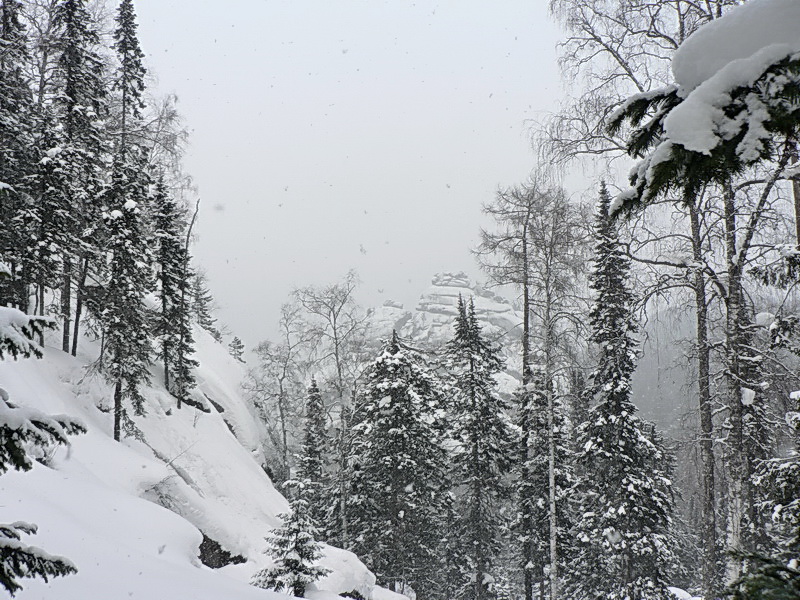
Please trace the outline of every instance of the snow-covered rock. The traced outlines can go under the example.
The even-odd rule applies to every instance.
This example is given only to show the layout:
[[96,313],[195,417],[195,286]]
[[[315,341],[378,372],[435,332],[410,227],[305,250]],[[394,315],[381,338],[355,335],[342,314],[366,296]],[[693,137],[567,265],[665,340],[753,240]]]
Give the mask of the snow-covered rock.
[[702,598],[694,596],[691,594],[680,588],[674,587],[668,587],[669,590],[677,600],[702,600]]
[[511,393],[518,383],[520,373],[519,356],[519,342],[522,330],[522,314],[505,298],[473,281],[464,272],[444,272],[434,276],[428,289],[422,293],[415,310],[404,310],[401,305],[390,301],[372,312],[372,330],[380,337],[388,337],[394,328],[400,336],[426,348],[440,348],[452,337],[459,296],[466,300],[473,299],[477,317],[488,337],[501,344],[507,361],[505,374],[498,377],[502,390]]

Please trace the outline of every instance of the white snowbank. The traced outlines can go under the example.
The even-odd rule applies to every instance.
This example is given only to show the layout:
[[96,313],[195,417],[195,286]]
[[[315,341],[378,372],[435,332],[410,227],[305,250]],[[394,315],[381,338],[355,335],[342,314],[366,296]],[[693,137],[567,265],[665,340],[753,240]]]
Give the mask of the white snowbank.
[[673,587],[669,587],[668,589],[673,595],[677,600],[702,600],[702,598],[693,596],[689,593],[679,588]]
[[755,324],[760,327],[770,327],[774,323],[775,319],[775,314],[768,312],[759,312],[755,317]]

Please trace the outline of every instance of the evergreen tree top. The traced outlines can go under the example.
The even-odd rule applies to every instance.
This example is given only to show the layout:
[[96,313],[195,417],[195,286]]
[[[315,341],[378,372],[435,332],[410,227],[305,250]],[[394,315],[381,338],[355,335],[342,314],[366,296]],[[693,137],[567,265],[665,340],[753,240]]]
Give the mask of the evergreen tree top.
[[614,221],[609,214],[610,197],[604,182],[600,186],[598,209],[595,225],[595,257],[589,278],[590,286],[596,293],[594,303],[589,314],[592,331],[590,339],[598,346],[598,365],[592,376],[592,390],[594,394],[619,402],[628,402],[630,394],[630,379],[633,373],[637,356],[637,342],[634,337],[638,329],[632,311],[634,299],[627,282],[630,266],[630,260],[623,250]]
[[501,372],[504,364],[498,347],[484,336],[475,311],[474,301],[471,297],[468,303],[464,302],[463,297],[459,295],[457,314],[454,325],[454,335],[447,345],[447,353],[451,362],[469,364],[475,369],[494,374]]
[[[58,64],[63,80],[64,88],[59,98],[66,108],[65,115],[69,137],[76,132],[69,130],[81,125],[91,129],[91,121],[99,115],[101,106],[104,101],[105,90],[100,80],[103,64],[95,49],[100,44],[100,36],[95,26],[95,22],[87,9],[85,0],[63,0],[55,6],[53,25],[61,31],[56,43],[61,53]],[[83,106],[83,110],[75,109]]]
[[19,17],[21,6],[19,0],[4,0],[0,6],[0,40],[2,40],[3,51],[0,55],[0,63],[3,71],[12,70],[18,74],[22,72],[23,60],[28,54],[25,42],[25,27]]
[[128,101],[132,116],[139,117],[144,106],[142,97],[145,87],[144,78],[147,72],[143,65],[144,55],[139,43],[137,35],[138,26],[132,0],[122,0],[115,19],[117,26],[114,32],[114,46],[120,62],[114,87],[127,96]]

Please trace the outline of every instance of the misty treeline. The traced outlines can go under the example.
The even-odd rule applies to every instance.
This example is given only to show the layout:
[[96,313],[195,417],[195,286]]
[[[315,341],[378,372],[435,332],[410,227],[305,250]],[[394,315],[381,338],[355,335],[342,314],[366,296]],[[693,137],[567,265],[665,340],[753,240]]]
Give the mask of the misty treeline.
[[[435,349],[395,337],[382,343],[368,335],[366,314],[353,303],[354,277],[332,287],[298,289],[282,312],[280,341],[262,344],[248,386],[270,425],[277,480],[298,476],[310,482],[308,499],[324,539],[358,552],[384,585],[428,597],[512,598],[669,598],[668,584],[683,587],[707,597],[796,597],[800,591],[800,465],[798,461],[798,249],[800,245],[800,184],[797,180],[797,137],[800,120],[800,65],[790,57],[771,64],[753,84],[736,87],[723,108],[732,128],[715,149],[704,155],[672,144],[663,123],[682,100],[671,80],[670,61],[683,40],[740,2],[552,0],[549,7],[566,31],[559,62],[572,85],[561,109],[535,126],[533,138],[539,157],[528,182],[500,190],[485,212],[493,220],[475,253],[491,282],[517,289],[524,322],[519,357],[520,386],[511,397],[497,392],[497,353],[479,344],[462,355],[470,313],[468,299],[460,306],[450,343]],[[693,326],[678,367],[687,383],[675,405],[692,407],[671,437],[638,417],[630,382],[640,355],[643,323],[655,311],[668,315],[677,331],[688,320]],[[597,174],[590,202],[572,201],[556,182],[565,171],[579,167]],[[310,452],[317,457],[313,474],[305,466]],[[747,129],[756,106],[760,128]]]
[[[598,188],[598,210],[571,202],[561,188],[539,181],[502,191],[486,208],[495,225],[484,231],[476,255],[493,282],[519,290],[523,317],[521,341],[511,352],[518,364],[505,364],[499,343],[485,335],[472,298],[459,298],[450,339],[439,346],[399,337],[396,330],[385,340],[374,331],[374,315],[356,304],[357,278],[353,271],[335,285],[298,288],[281,310],[278,339],[260,343],[245,388],[267,427],[268,469],[275,482],[286,482],[293,501],[308,503],[308,520],[321,540],[355,551],[385,586],[423,598],[592,597],[598,589],[633,597],[670,597],[667,585],[689,582],[696,543],[675,513],[675,494],[671,482],[673,457],[661,435],[638,417],[631,396],[631,379],[638,356],[636,305],[629,283],[630,259],[609,212],[610,195],[604,184]],[[496,376],[504,371],[522,374],[516,392],[502,392]]]
[[187,135],[173,97],[159,98],[149,94],[133,3],[126,0],[111,9],[103,3],[78,0],[4,0],[0,5],[0,248],[8,276],[0,280],[0,304],[31,314],[57,318],[63,352],[78,355],[84,334],[100,341],[101,352],[94,365],[113,384],[114,396],[103,408],[114,412],[114,436],[136,433],[130,414],[143,412],[142,385],[150,380],[150,365],[157,362],[178,408],[193,401],[194,374],[192,323],[198,323],[220,341],[211,311],[213,303],[203,275],[191,265],[191,231],[198,212],[191,180],[181,167]]

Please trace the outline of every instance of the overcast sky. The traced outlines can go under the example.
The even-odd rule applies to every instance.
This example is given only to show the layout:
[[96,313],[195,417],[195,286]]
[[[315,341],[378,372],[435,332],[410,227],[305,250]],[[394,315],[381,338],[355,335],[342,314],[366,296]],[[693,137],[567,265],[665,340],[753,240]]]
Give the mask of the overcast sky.
[[547,14],[545,0],[415,2],[400,0],[325,1],[227,0],[139,0],[140,39],[161,93],[175,92],[192,136],[186,168],[195,177],[202,201],[195,256],[208,273],[221,318],[249,347],[273,333],[280,306],[295,286],[335,282],[352,267],[363,281],[359,300],[371,306],[393,298],[411,307],[434,273],[447,269],[478,273],[469,250],[477,243],[482,203],[491,201],[497,187],[523,182],[535,164],[529,140],[531,122],[555,107],[562,90],[555,57],[559,31]]

